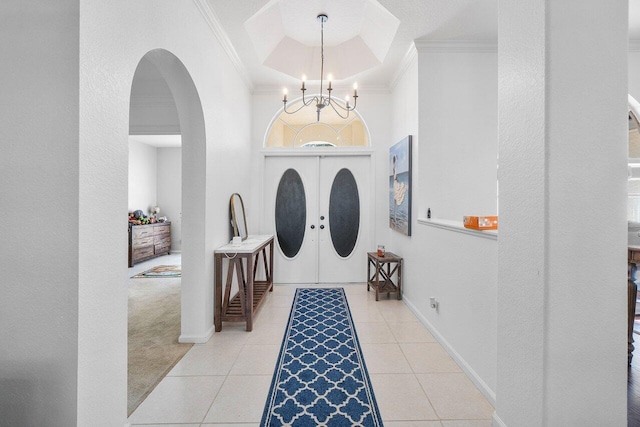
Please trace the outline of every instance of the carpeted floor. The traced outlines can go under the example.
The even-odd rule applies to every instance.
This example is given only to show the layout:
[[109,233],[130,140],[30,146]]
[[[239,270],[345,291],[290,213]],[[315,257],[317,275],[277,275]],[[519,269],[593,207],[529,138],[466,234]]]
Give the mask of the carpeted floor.
[[129,281],[128,349],[128,416],[132,413],[160,381],[193,345],[177,343],[180,332],[180,278],[161,278],[159,279],[138,279]]

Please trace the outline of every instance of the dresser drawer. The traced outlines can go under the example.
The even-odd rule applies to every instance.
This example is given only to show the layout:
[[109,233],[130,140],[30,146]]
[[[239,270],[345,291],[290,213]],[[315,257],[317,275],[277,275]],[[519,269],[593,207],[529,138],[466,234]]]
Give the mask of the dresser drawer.
[[170,251],[170,241],[168,244],[166,243],[155,245],[155,254],[157,254],[166,253]]
[[170,233],[170,225],[156,225],[154,228],[154,235],[158,236],[159,235],[169,235]]
[[149,236],[153,236],[154,232],[154,228],[150,226],[137,226],[139,227],[134,226],[133,228],[132,226],[132,235],[135,242],[137,239],[144,238]]
[[134,260],[149,257],[154,255],[154,246],[152,245],[148,245],[148,246],[137,248],[133,248],[133,251],[132,256]]
[[154,244],[154,236],[150,235],[152,236],[146,236],[139,238],[134,239],[132,243],[132,246],[134,249],[137,248],[149,246],[153,246]]

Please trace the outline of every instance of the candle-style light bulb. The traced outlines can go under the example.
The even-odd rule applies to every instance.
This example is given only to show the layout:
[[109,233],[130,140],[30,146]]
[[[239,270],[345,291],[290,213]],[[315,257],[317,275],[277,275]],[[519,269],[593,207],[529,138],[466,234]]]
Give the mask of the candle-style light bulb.
[[307,78],[306,75],[303,74],[302,77],[302,89],[304,92],[305,88],[305,83]]
[[327,78],[328,82],[328,90],[331,90],[332,88],[332,80],[333,78],[331,74],[328,74]]
[[354,92],[354,98],[357,97],[357,91],[358,85],[356,81],[353,86]]
[[289,89],[285,88],[283,90],[284,99],[283,97],[283,102],[287,102],[287,98],[288,90]]
[[345,98],[346,103],[346,107],[348,110],[350,106],[349,103],[349,95],[346,95]]

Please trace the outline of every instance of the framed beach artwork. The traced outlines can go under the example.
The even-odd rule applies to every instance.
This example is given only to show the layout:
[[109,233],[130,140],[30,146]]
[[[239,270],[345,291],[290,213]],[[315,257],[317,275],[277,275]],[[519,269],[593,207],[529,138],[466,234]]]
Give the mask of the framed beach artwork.
[[411,157],[412,139],[411,134],[394,145],[390,147],[389,152],[389,224],[390,228],[411,237],[411,209],[412,191],[411,168],[412,162]]

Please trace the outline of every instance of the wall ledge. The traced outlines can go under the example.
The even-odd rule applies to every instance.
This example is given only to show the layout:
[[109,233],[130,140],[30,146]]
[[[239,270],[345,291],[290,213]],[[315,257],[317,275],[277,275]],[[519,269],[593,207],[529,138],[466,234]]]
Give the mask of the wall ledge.
[[462,221],[458,221],[441,219],[436,219],[418,218],[417,223],[428,226],[442,229],[460,233],[492,240],[498,240],[498,234],[497,230],[487,230],[483,231],[465,228],[463,225]]

